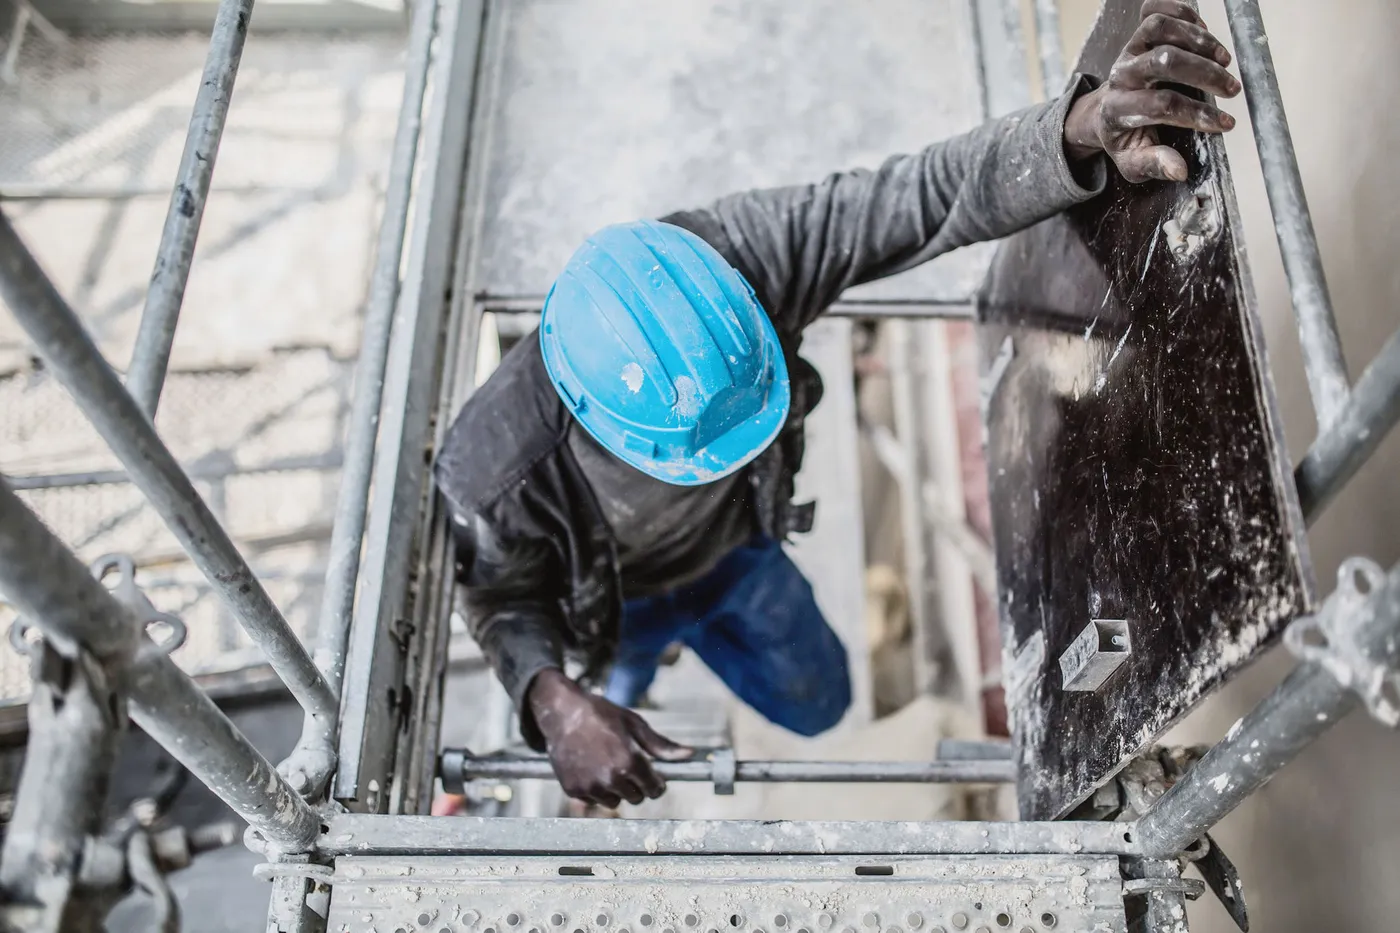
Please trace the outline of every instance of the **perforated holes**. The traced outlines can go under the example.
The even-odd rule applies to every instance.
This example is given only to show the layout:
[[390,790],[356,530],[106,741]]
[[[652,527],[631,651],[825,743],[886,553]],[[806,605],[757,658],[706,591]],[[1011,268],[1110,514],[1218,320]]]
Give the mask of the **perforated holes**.
[[1005,912],[999,912],[994,918],[997,925],[1001,927],[1009,927],[1012,922],[1011,916]]
[[1056,927],[1057,922],[1057,918],[1052,912],[1045,912],[1040,917],[1041,925],[1048,929]]

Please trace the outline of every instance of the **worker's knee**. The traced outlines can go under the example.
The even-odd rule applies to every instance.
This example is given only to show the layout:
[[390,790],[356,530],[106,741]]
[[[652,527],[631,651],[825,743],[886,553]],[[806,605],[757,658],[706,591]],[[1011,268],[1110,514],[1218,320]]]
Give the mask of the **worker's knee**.
[[786,727],[803,737],[812,737],[822,734],[837,725],[844,716],[850,705],[850,694],[848,682],[842,682],[839,690],[833,684],[831,698],[806,706],[800,715],[793,717],[793,721]]
[[819,672],[815,671],[788,681],[783,690],[784,710],[778,724],[799,735],[813,737],[825,732],[837,725],[850,707],[852,698],[850,679],[843,650],[838,662]]

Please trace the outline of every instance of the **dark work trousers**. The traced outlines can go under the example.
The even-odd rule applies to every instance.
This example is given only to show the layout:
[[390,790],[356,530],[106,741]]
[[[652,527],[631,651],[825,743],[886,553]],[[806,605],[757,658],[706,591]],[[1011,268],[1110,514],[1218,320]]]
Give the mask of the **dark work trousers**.
[[815,602],[811,586],[777,541],[759,537],[727,554],[713,570],[696,582],[667,594],[630,600],[624,606],[620,641],[606,691],[607,699],[622,706],[634,706],[653,682],[661,656],[669,644],[679,641],[693,650],[738,697],[773,723],[805,736],[817,735],[838,723],[851,703],[851,691],[846,650]]

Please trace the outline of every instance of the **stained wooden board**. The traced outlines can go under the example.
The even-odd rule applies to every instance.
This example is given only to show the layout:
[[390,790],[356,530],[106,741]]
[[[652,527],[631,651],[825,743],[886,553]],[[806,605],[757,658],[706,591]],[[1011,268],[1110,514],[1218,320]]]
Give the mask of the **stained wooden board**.
[[[1114,174],[1106,195],[1009,239],[1000,247],[985,287],[980,347],[989,393],[987,447],[1008,697],[1020,769],[1018,795],[1024,819],[1062,816],[1194,705],[1257,655],[1310,603],[1310,570],[1243,253],[1228,167],[1220,141],[1182,135],[1171,139],[1192,167],[1187,183],[1129,186]],[[1095,618],[1128,620],[1132,642],[1129,660],[1095,692],[1064,691],[1059,659],[1074,638]],[[1078,68],[1104,76],[1137,22],[1137,3],[1111,2],[1094,29]],[[1180,217],[1199,195],[1218,210],[1222,227],[1196,251],[1178,256],[1166,221]]]

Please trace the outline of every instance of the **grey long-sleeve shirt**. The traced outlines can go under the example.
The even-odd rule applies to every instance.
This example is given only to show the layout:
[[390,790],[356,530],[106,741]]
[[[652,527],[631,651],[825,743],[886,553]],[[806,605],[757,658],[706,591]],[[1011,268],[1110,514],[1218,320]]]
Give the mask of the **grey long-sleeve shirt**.
[[[543,375],[536,341],[519,346],[459,413],[436,464],[437,481],[453,510],[471,629],[521,711],[526,688],[540,669],[561,665],[564,646],[584,644],[613,629],[587,614],[599,604],[595,590],[608,585],[585,525],[600,511],[609,524],[624,592],[652,592],[694,577],[696,569],[715,563],[740,537],[728,509],[750,508],[746,496],[732,495],[716,508],[699,509],[706,525],[691,522],[676,486],[677,508],[669,509],[666,489],[651,489],[644,516],[613,501],[646,477],[608,456],[577,456],[570,441],[569,419]],[[707,207],[663,217],[702,236],[745,275],[781,336],[794,338],[848,288],[905,270],[960,246],[1006,236],[1098,194],[1105,185],[1107,167],[1102,155],[1071,168],[1063,149],[1063,125],[1071,102],[1090,85],[1082,78],[1061,98],[999,119],[910,155],[889,157],[878,169],[841,172],[813,184],[738,193]],[[581,474],[599,508],[557,499],[580,495],[572,478]],[[647,564],[652,544],[664,544],[672,570]],[[687,529],[647,520],[664,510]],[[715,537],[706,531],[717,522],[730,532]]]

